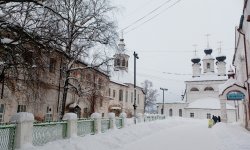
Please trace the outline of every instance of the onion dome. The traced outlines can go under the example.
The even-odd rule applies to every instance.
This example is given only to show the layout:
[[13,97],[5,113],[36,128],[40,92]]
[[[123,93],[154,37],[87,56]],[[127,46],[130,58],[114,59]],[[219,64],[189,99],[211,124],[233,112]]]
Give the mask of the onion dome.
[[206,55],[211,55],[211,54],[213,50],[211,49],[205,49],[204,51]]
[[216,60],[220,62],[223,62],[226,58],[226,56],[224,55],[220,55],[216,57]]
[[196,58],[192,58],[191,60],[195,65],[195,63],[199,63],[201,59],[197,57]]

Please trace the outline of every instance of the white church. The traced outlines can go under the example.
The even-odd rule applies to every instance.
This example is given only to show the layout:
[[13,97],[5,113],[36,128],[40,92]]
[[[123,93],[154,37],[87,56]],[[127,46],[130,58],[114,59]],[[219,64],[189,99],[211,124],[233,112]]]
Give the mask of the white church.
[[[212,118],[212,115],[219,116],[221,117],[221,106],[219,96],[219,87],[225,83],[228,78],[226,74],[226,56],[222,55],[217,56],[216,59],[212,56],[213,49],[208,48],[204,50],[205,54],[202,60],[198,57],[191,58],[192,63],[192,67],[193,73],[192,78],[186,81],[185,80],[186,87],[185,94],[182,101],[166,103],[162,104],[163,103],[158,103],[158,110],[157,108],[158,113],[163,113],[170,117],[174,116],[194,118],[201,119],[208,119]],[[234,103],[229,101],[226,105],[227,113],[227,122],[235,122],[237,119],[237,111]],[[215,66],[218,69],[215,72]]]

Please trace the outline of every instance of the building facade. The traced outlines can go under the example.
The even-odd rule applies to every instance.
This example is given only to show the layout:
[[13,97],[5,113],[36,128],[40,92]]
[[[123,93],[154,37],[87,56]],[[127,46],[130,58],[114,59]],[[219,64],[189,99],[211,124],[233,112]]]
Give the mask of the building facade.
[[[195,118],[202,119],[210,119],[213,115],[217,116],[221,116],[221,108],[219,96],[219,87],[227,81],[226,70],[225,56],[221,54],[216,57],[216,60],[212,55],[213,50],[209,48],[204,50],[205,54],[202,60],[202,64],[200,63],[201,59],[196,56],[190,60],[194,63],[192,65],[193,75],[191,79],[185,81],[186,87],[185,91],[186,91],[182,102],[168,103],[164,104],[164,114],[171,116],[175,116]],[[230,122],[236,121],[236,110],[232,102],[228,102],[226,105],[228,120]],[[158,113],[160,113],[163,106],[160,102],[158,109]],[[217,71],[215,70],[215,66],[217,67]]]
[[[240,22],[239,27],[235,27],[235,51],[233,59],[233,65],[235,69],[234,71],[232,69],[232,75],[231,79],[223,86],[220,92],[221,101],[222,105],[222,112],[224,115],[224,120],[227,120],[226,111],[224,107],[225,101],[227,101],[229,95],[233,93],[237,94],[239,96],[239,95],[243,95],[245,97],[238,97],[236,100],[239,110],[239,112],[238,112],[240,120],[242,124],[246,129],[250,130],[250,93],[249,95],[250,87],[250,53],[250,3],[248,0],[244,0],[243,10],[243,14],[240,18]],[[235,76],[234,73],[235,71]]]

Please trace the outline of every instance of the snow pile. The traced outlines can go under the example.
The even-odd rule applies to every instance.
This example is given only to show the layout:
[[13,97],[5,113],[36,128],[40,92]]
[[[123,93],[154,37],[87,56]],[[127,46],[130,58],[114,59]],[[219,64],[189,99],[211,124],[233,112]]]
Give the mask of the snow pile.
[[31,113],[23,112],[19,112],[21,113],[18,113],[14,115],[11,117],[10,122],[18,123],[27,122],[33,122],[34,120],[34,115]]
[[[185,108],[190,109],[195,108],[198,109],[221,109],[220,102],[220,100],[216,98],[211,97],[207,97],[207,98],[198,99],[188,105],[189,106]],[[226,106],[227,109],[235,109],[234,107],[228,104]]]
[[214,126],[213,129],[214,134],[215,134],[220,142],[219,147],[219,149],[224,150],[249,150],[250,148],[250,141],[249,143],[250,137],[250,132],[245,129],[238,123],[227,124],[223,123],[219,123]]
[[158,149],[165,150],[163,149],[176,150],[246,150],[250,150],[250,133],[244,129],[238,124],[226,124],[220,123],[216,124],[213,128],[208,128],[207,119],[199,120],[200,119],[181,118],[175,117],[164,120],[160,120],[152,122],[138,124],[136,125],[131,125],[125,128],[117,130],[111,130],[105,133],[100,134],[96,135],[90,135],[83,137],[77,137],[69,139],[55,141],[47,144],[43,146],[31,147],[20,150],[52,150],[56,149],[61,150],[136,150],[140,149],[147,150]]
[[77,120],[77,115],[74,113],[67,113],[63,116],[63,120]]

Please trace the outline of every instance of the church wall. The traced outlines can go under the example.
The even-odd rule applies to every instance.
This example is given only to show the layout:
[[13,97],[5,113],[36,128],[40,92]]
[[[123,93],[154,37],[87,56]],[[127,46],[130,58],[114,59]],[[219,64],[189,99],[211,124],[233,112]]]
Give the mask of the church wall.
[[[179,111],[181,108],[182,112],[182,116],[185,116],[185,113],[184,108],[188,105],[185,103],[165,103],[164,106],[164,114],[167,116],[171,116],[170,113],[170,109],[172,109],[172,116],[177,116],[175,117],[179,116]],[[162,103],[158,103],[158,107],[157,110],[158,114],[161,114],[162,107]]]
[[[186,101],[189,103],[193,102],[198,99],[206,97],[211,97],[218,98],[219,94],[219,85],[224,83],[226,81],[209,81],[203,82],[199,81],[201,82],[186,82],[186,87],[187,91],[186,96]],[[213,91],[205,91],[203,90],[207,87],[211,87],[215,90]],[[192,88],[196,87],[199,91],[191,91]]]
[[[197,119],[207,119],[207,114],[211,114],[211,119],[213,115],[216,116],[220,116],[221,118],[221,111],[220,109],[214,110],[216,109],[185,109],[185,115],[186,113],[185,117],[190,118],[191,118],[193,117],[190,117],[191,113],[194,113],[194,117],[193,118]],[[236,120],[236,110],[227,110],[228,122],[235,122]]]

